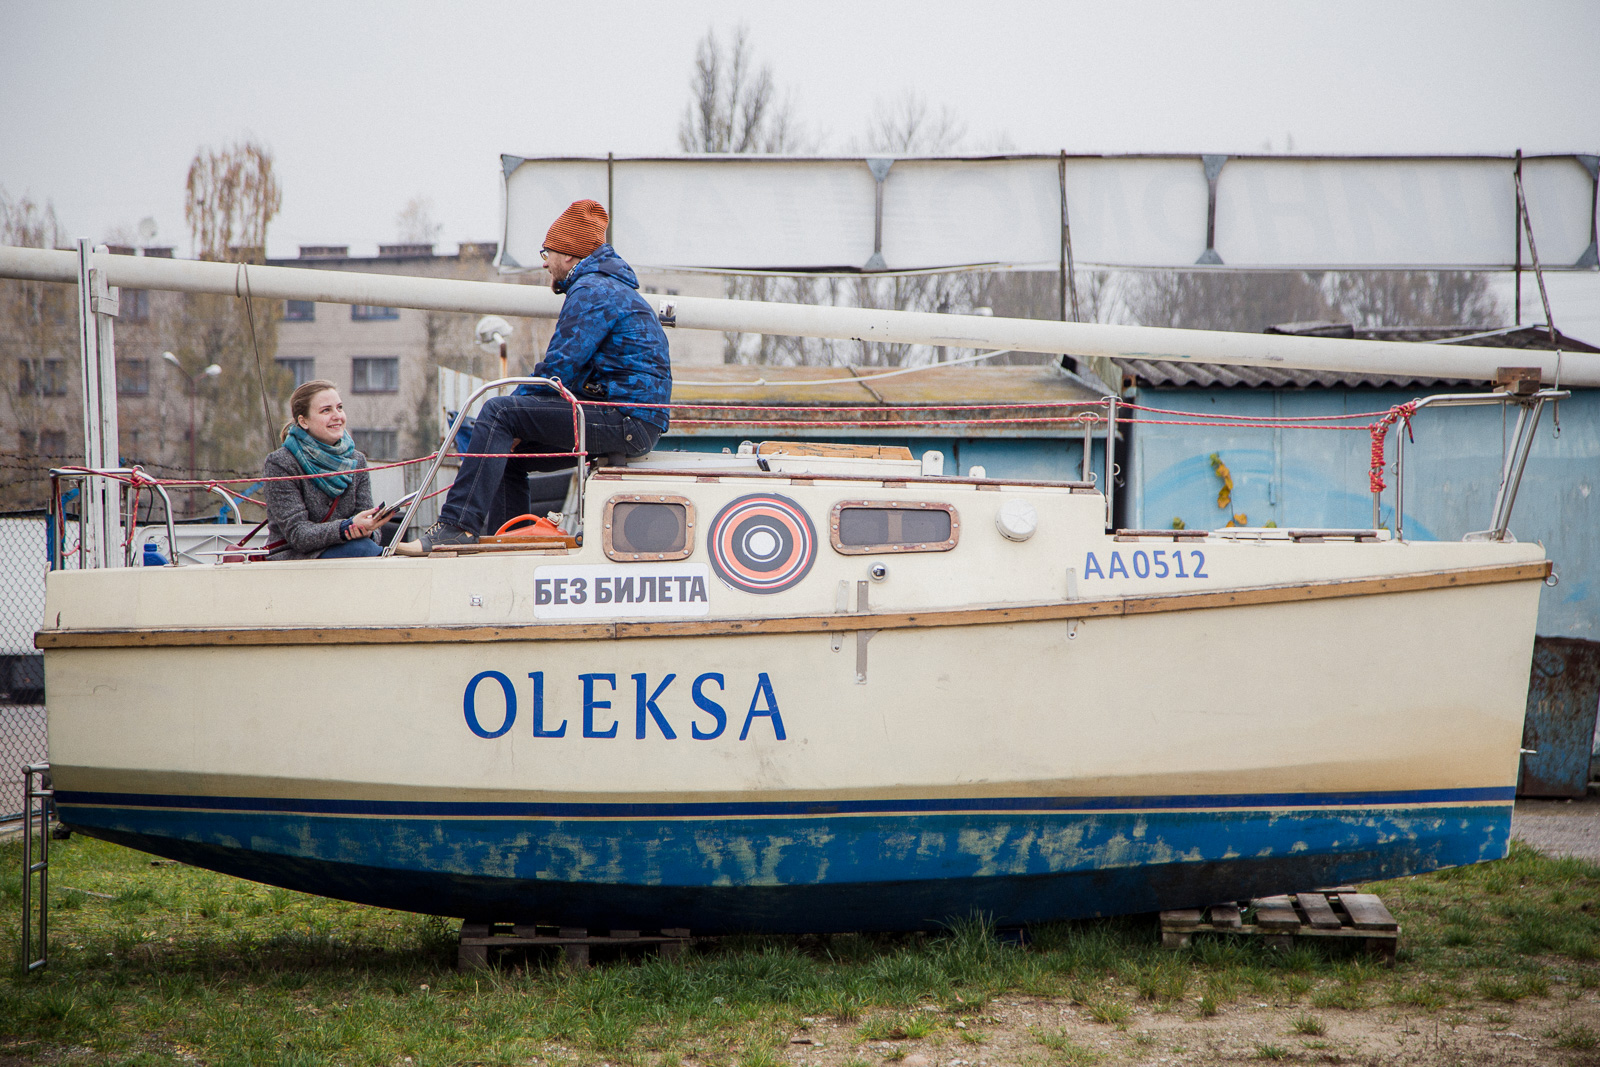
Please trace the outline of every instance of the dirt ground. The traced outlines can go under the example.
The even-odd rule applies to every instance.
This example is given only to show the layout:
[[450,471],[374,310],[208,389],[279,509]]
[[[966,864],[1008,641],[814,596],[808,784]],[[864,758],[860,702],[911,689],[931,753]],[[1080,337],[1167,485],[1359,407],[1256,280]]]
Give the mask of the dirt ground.
[[[1600,1026],[1600,997],[1591,989],[1572,1001],[1559,991],[1545,1000],[1456,1013],[1410,1014],[1377,1007],[1363,1011],[1313,1011],[1305,1005],[1271,1004],[1241,1000],[1210,1018],[1199,1018],[1192,1003],[1160,1012],[1141,1010],[1127,1020],[1125,1030],[1091,1021],[1085,1010],[1057,1002],[1014,997],[996,1001],[967,1025],[984,1039],[979,1044],[937,1036],[921,1040],[871,1042],[864,1050],[855,1040],[855,1028],[820,1019],[791,1038],[786,1062],[807,1067],[842,1067],[853,1060],[907,1067],[997,1067],[1010,1064],[1197,1065],[1252,1063],[1341,1064],[1404,1067],[1503,1065],[1534,1067],[1600,1064],[1600,1051],[1559,1047],[1558,1036],[1577,1025]],[[1313,1036],[1293,1032],[1293,1020],[1309,1016],[1323,1023],[1325,1033]],[[1052,1048],[1038,1038],[1062,1035],[1070,1045]]]
[[[1556,986],[1549,997],[1512,1004],[1478,1005],[1429,1013],[1378,1005],[1358,1011],[1312,1009],[1307,1003],[1266,1003],[1246,996],[1203,1018],[1193,1000],[1164,1009],[1140,1008],[1120,1026],[1094,1022],[1087,1009],[1056,1000],[1005,998],[992,1003],[953,1040],[945,1030],[921,1040],[858,1042],[857,1027],[820,1019],[792,1037],[784,1060],[800,1067],[858,1067],[878,1063],[908,1067],[1000,1067],[1004,1065],[1102,1064],[1108,1067],[1260,1063],[1345,1064],[1378,1067],[1478,1066],[1541,1067],[1600,1065],[1600,1051],[1572,1035],[1600,1032],[1600,991]],[[1551,856],[1573,856],[1600,864],[1600,795],[1572,801],[1522,800],[1516,803],[1512,835]],[[1321,1035],[1295,1031],[1309,1020],[1322,1024]]]

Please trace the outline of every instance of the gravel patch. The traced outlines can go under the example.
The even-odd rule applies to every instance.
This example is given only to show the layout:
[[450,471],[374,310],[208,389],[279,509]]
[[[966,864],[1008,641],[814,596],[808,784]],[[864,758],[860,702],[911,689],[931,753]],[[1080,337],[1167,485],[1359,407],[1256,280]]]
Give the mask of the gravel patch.
[[1592,793],[1585,798],[1569,800],[1517,800],[1515,805],[1511,835],[1547,855],[1573,857],[1600,864],[1600,796]]

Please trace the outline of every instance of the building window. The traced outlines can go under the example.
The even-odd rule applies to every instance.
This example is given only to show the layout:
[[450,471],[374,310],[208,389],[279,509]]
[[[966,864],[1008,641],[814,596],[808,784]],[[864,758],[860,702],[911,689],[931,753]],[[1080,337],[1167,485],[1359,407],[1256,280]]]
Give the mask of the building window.
[[370,459],[392,460],[399,458],[398,431],[391,429],[355,429],[350,431],[356,448],[362,452]]
[[315,360],[311,358],[279,358],[275,361],[279,367],[290,372],[293,376],[293,386],[297,388],[315,377]]
[[303,300],[286,300],[283,321],[310,322],[315,321],[315,302]]
[[40,396],[66,396],[67,377],[65,361],[60,359],[33,360],[23,359],[19,362],[19,389],[22,394]]
[[398,309],[393,307],[370,305],[351,305],[351,318],[355,321],[392,320],[399,318]]
[[144,290],[122,288],[119,297],[119,320],[129,323],[146,323],[149,319],[149,292]]
[[118,360],[118,392],[123,395],[147,395],[150,390],[149,361],[144,359]]
[[399,357],[357,357],[352,360],[352,393],[390,393],[399,391]]
[[39,453],[41,457],[63,459],[70,458],[67,449],[67,435],[65,431],[59,430],[42,430],[39,435]]

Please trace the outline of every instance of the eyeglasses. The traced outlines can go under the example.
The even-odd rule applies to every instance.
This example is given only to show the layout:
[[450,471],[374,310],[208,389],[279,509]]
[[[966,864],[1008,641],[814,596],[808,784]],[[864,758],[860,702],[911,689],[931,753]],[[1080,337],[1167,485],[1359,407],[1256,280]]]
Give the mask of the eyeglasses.
[[547,248],[541,248],[540,251],[541,260],[547,262],[551,251]]

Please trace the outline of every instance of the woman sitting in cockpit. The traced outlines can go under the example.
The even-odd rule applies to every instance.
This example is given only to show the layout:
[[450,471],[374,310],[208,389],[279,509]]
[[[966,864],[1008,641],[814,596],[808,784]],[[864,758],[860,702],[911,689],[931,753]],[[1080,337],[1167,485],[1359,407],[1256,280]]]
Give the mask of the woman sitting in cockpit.
[[382,550],[371,534],[381,524],[373,503],[366,459],[345,429],[346,420],[341,399],[333,382],[315,379],[296,388],[290,400],[291,421],[282,428],[283,446],[266,457],[263,474],[269,479],[309,474],[318,477],[266,482],[269,537],[267,546],[271,560],[322,559],[379,556]]

